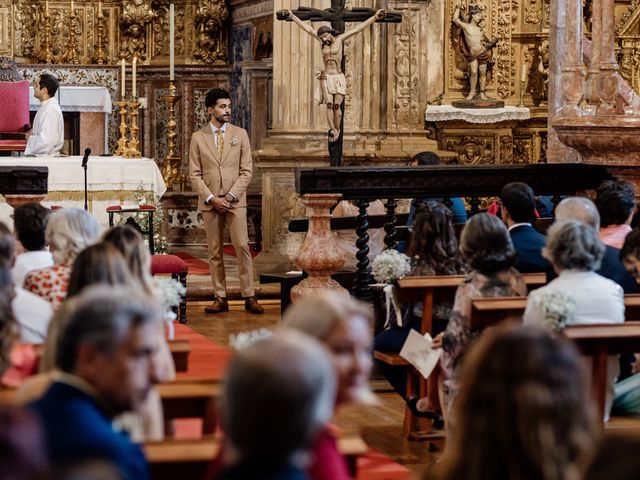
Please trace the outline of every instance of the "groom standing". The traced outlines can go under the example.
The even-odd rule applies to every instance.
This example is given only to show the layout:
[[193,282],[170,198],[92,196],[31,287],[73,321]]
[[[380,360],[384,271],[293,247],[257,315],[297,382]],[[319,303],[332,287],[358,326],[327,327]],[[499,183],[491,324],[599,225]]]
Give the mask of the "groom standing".
[[231,107],[230,95],[226,90],[216,88],[208,92],[205,99],[205,105],[211,122],[192,135],[189,157],[189,172],[192,183],[198,194],[198,208],[201,212],[205,227],[209,253],[209,265],[215,297],[213,303],[204,310],[208,313],[217,313],[229,310],[226,295],[226,283],[223,259],[223,234],[225,225],[228,225],[231,241],[235,249],[239,270],[241,292],[245,300],[245,310],[255,314],[260,314],[264,312],[254,295],[252,258],[249,246],[246,212],[246,191],[252,176],[252,162],[250,142],[246,131],[239,127],[229,124]]

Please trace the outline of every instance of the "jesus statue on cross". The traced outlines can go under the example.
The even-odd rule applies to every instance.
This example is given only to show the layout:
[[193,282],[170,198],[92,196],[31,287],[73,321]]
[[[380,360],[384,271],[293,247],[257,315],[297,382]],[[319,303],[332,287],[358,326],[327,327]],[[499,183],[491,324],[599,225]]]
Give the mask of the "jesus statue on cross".
[[317,102],[326,104],[326,114],[329,127],[329,142],[336,142],[340,136],[340,128],[342,116],[341,105],[346,94],[346,81],[345,76],[341,68],[343,55],[343,45],[346,39],[368,28],[372,23],[385,17],[386,11],[381,9],[353,29],[340,33],[328,26],[321,26],[317,31],[297,17],[291,10],[286,10],[288,15],[282,19],[291,19],[304,31],[320,42],[324,66],[323,70],[317,73],[316,77],[320,82],[321,95]]

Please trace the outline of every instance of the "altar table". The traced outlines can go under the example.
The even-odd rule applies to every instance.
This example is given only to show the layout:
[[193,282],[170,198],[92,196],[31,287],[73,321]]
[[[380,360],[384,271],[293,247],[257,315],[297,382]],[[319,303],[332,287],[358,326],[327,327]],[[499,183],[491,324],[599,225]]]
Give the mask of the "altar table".
[[[134,204],[138,194],[152,195],[157,202],[167,189],[158,166],[154,160],[146,158],[132,159],[117,157],[90,156],[87,170],[89,209],[98,219],[102,226],[108,226],[107,205]],[[54,205],[83,208],[84,200],[84,173],[81,156],[71,156],[69,157],[0,157],[0,165],[13,166],[47,166],[49,170],[48,183],[49,192],[42,203],[47,206]],[[3,201],[0,205],[0,220],[10,225],[12,224],[10,217],[13,209]]]

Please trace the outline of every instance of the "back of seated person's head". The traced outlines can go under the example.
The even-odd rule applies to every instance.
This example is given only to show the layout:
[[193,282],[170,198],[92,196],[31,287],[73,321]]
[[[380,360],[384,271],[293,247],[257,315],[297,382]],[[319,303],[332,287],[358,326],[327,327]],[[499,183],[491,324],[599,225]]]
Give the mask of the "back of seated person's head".
[[88,247],[82,251],[76,258],[73,264],[68,286],[67,297],[71,297],[79,293],[88,286],[96,284],[119,285],[134,289],[136,286],[124,258],[118,249],[110,243],[102,242]]
[[462,231],[460,243],[460,251],[470,267],[483,274],[490,275],[509,268],[515,264],[516,253],[506,226],[498,217],[484,213],[480,213],[471,217],[466,223]]
[[640,229],[635,229],[626,236],[622,249],[620,250],[619,257],[625,268],[636,281],[636,284],[640,279]]
[[640,437],[635,433],[614,432],[605,434],[602,439],[584,477],[584,480],[637,480],[640,475],[640,442]]
[[561,222],[571,220],[575,220],[590,226],[596,229],[600,229],[600,215],[596,206],[591,200],[585,197],[567,197],[559,202],[554,212],[554,222]]
[[451,453],[442,465],[442,480],[530,479],[547,480],[565,480],[571,478],[581,478],[579,470],[591,453],[596,432],[595,417],[584,376],[584,371],[578,352],[569,341],[553,337],[546,331],[533,327],[487,329],[467,354],[462,365],[460,393],[453,407],[453,422],[446,450]]
[[549,260],[557,271],[567,270],[594,271],[599,268],[605,253],[605,246],[599,238],[599,234],[593,227],[576,220],[570,220],[562,222],[556,222],[549,228],[546,244],[542,251],[542,255]]
[[0,410],[0,478],[4,480],[31,480],[48,478],[48,462],[44,437],[37,417],[27,410],[1,405]]
[[13,217],[14,219],[14,226],[17,238],[26,250],[31,251],[37,251],[45,249],[45,231],[48,218],[52,211],[38,203],[26,203],[15,208]]
[[601,227],[606,227],[612,225],[620,225],[631,222],[631,217],[634,212],[636,204],[635,197],[635,187],[632,182],[624,180],[606,180],[598,188],[596,194],[595,204],[600,215],[600,221]]
[[417,258],[431,266],[437,275],[447,275],[463,273],[464,265],[459,253],[457,240],[453,223],[453,215],[449,208],[438,202],[427,202],[418,209],[412,228],[412,232],[407,254],[411,258]]
[[157,382],[151,358],[157,346],[157,333],[163,313],[151,300],[126,287],[102,285],[94,285],[83,290],[80,294],[65,300],[57,312],[53,322],[60,322],[56,338],[47,338],[52,343],[55,366],[63,372],[78,376],[94,387],[109,404],[113,414],[131,410],[145,400],[153,384]]
[[6,266],[11,267],[13,263],[15,255],[16,246],[15,242],[15,238],[7,226],[2,222],[0,222],[0,262]]
[[426,152],[421,152],[413,156],[411,160],[411,164],[414,164],[419,166],[426,165],[440,165],[440,158],[435,152],[425,151]]
[[534,193],[530,186],[522,182],[512,182],[507,184],[503,187],[500,195],[500,199],[503,207],[507,210],[509,216],[514,223],[531,223],[535,217],[535,198]]
[[278,466],[294,461],[295,457],[309,449],[320,430],[332,416],[335,397],[336,382],[331,362],[324,347],[311,337],[291,330],[283,330],[276,335],[259,341],[239,351],[232,359],[228,368],[220,406],[222,427],[233,448],[238,454],[242,463],[263,464]]
[[45,233],[46,242],[50,247],[56,264],[71,265],[78,254],[88,246],[96,242],[100,231],[100,227],[96,219],[89,213],[81,209],[73,208],[64,208],[51,214],[48,220]]
[[108,229],[103,237],[103,242],[109,243],[115,246],[122,254],[129,267],[132,276],[139,281],[142,287],[150,294],[153,288],[151,284],[151,259],[148,248],[145,244],[142,236],[139,231],[132,227],[127,225],[121,225]]

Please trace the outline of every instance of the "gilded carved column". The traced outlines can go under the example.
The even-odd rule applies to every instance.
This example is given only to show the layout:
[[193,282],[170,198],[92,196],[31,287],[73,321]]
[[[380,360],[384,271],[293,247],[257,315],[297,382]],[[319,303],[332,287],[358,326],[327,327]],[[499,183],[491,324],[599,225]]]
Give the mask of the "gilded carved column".
[[226,21],[229,15],[225,0],[199,0],[195,16],[196,30],[195,50],[193,55],[195,59],[200,60],[207,64],[216,63],[225,63],[227,59],[227,48]]
[[144,61],[147,57],[146,32],[154,17],[154,12],[151,5],[151,0],[124,0],[123,5],[122,18],[120,23],[122,35],[121,50],[121,57],[130,61],[135,57]]

